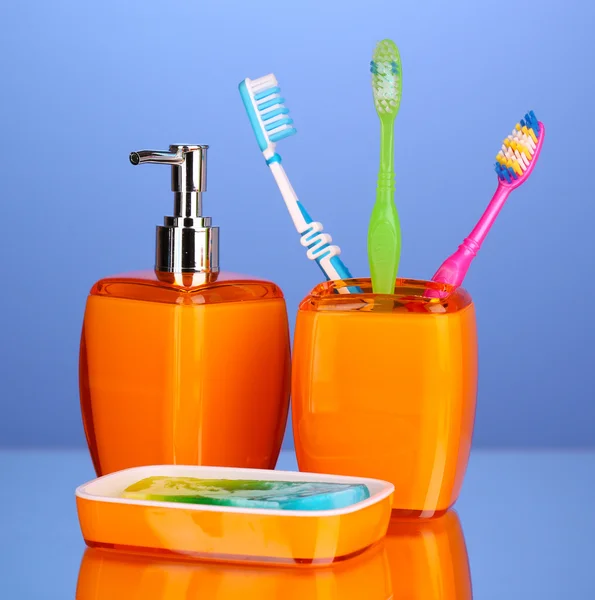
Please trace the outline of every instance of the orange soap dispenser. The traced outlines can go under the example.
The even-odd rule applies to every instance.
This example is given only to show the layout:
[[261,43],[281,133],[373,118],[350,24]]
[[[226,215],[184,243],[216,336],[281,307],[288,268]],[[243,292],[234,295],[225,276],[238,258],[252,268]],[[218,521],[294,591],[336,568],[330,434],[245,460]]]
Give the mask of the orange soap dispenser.
[[168,151],[141,151],[130,154],[131,164],[153,163],[171,165],[174,214],[157,227],[155,269],[101,279],[92,287],[86,305],[81,339],[79,380],[82,417],[88,446],[98,476],[134,466],[165,464],[208,465],[274,469],[280,449],[288,412],[290,379],[289,331],[285,301],[281,290],[272,282],[219,271],[219,231],[202,212],[202,194],[206,189],[206,145],[171,145]]

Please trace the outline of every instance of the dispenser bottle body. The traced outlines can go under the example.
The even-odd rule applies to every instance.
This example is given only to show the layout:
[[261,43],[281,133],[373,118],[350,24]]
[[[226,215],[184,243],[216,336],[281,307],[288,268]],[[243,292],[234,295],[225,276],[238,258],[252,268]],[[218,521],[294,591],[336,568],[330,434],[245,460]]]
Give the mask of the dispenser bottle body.
[[100,280],[93,287],[87,300],[81,339],[80,362],[80,394],[84,428],[97,476],[130,467],[157,464],[186,464],[265,468],[275,468],[286,424],[289,403],[290,373],[289,331],[285,301],[281,291],[274,283],[228,273],[177,275],[148,271]]

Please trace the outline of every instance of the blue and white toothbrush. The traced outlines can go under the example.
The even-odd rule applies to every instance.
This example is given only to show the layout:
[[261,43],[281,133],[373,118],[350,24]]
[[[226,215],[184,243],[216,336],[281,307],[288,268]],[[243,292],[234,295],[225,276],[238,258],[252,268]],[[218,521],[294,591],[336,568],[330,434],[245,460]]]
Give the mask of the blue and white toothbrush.
[[[341,251],[339,247],[331,244],[332,237],[323,231],[322,223],[313,221],[298,199],[281,163],[281,157],[275,150],[277,142],[296,133],[292,119],[288,117],[289,110],[284,106],[277,80],[272,73],[263,77],[253,80],[246,78],[239,85],[240,94],[259,146],[280,190],[295,227],[301,237],[301,244],[307,248],[307,257],[316,262],[328,280],[338,280],[351,279],[352,275],[339,257]],[[339,293],[350,293],[358,288],[338,288]]]

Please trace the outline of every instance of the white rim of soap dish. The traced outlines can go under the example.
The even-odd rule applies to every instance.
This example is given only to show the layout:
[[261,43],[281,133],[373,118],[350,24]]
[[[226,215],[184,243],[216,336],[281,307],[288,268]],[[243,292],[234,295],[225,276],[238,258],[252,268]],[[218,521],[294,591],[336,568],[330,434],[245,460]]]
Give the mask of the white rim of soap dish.
[[[388,482],[376,479],[292,471],[263,470],[240,468],[179,465],[153,465],[126,469],[99,477],[76,488],[76,497],[89,501],[113,503],[196,511],[213,512],[223,512],[272,516],[327,517],[343,515],[362,510],[379,502],[394,492],[394,485]],[[207,479],[250,480],[356,484],[364,484],[371,495],[367,499],[339,509],[321,510],[291,510],[233,507],[187,503],[132,499],[118,497],[128,486],[150,476],[193,477]]]

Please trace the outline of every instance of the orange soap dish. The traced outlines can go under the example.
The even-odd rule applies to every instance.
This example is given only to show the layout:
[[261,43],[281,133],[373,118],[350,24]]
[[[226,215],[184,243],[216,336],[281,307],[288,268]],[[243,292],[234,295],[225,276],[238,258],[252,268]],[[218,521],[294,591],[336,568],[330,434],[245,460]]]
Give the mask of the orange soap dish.
[[[178,555],[188,558],[273,564],[324,565],[356,555],[384,537],[390,521],[394,488],[391,483],[375,479],[296,472],[199,466],[158,465],[126,469],[97,478],[77,488],[76,499],[79,520],[83,537],[88,546],[130,551]],[[121,493],[130,485],[142,479],[156,476],[192,477],[204,479],[228,479],[365,484],[371,496],[365,500],[340,509],[314,511],[254,509],[121,498]]]

